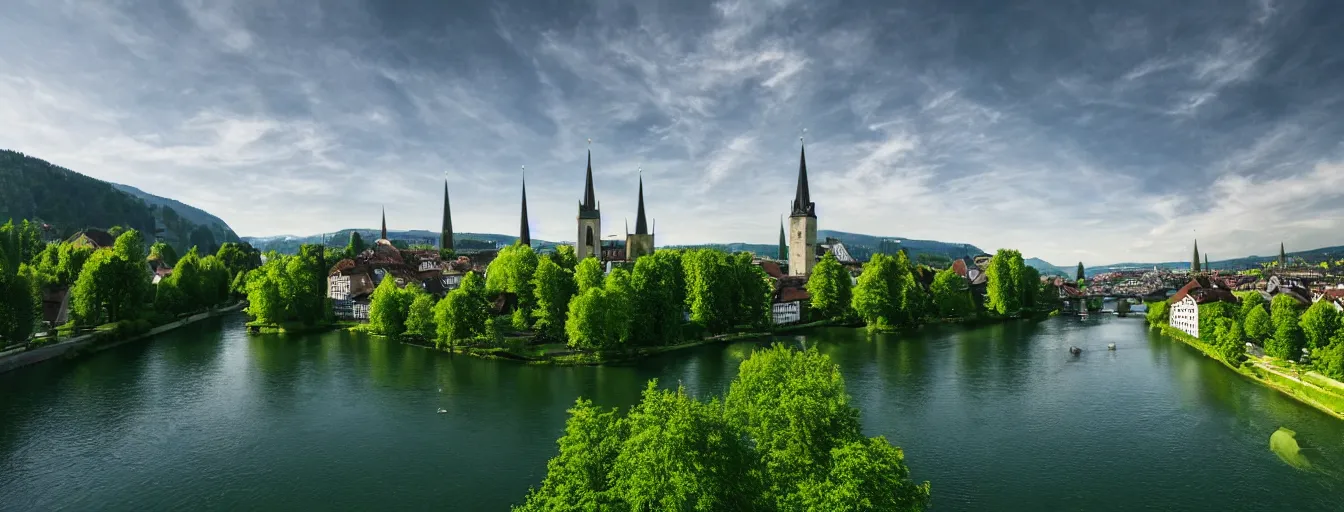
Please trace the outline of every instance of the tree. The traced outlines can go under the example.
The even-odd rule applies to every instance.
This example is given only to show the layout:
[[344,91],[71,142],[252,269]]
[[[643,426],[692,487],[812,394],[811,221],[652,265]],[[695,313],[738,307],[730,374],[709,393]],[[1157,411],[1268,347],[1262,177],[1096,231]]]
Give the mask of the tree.
[[685,294],[680,255],[668,250],[660,250],[637,259],[631,276],[632,300],[632,313],[639,321],[633,323],[631,341],[645,345],[662,345],[671,344],[681,339]]
[[939,315],[944,318],[959,318],[972,313],[974,309],[967,280],[959,275],[951,267],[937,273],[930,289],[931,294]]
[[1281,294],[1275,296],[1271,302],[1271,319],[1274,329],[1273,337],[1265,346],[1266,355],[1290,361],[1297,361],[1300,357],[1305,342],[1299,322],[1299,306],[1296,300],[1287,294]]
[[1153,325],[1164,325],[1168,323],[1169,317],[1169,302],[1165,300],[1146,303],[1146,311],[1145,318],[1148,324]]
[[578,263],[575,271],[576,293],[583,293],[590,289],[603,287],[604,273],[600,262],[594,257],[589,257]]
[[1215,328],[1212,345],[1226,363],[1233,365],[1239,364],[1245,353],[1245,338],[1242,326],[1235,318],[1220,318]]
[[394,278],[388,276],[378,285],[370,298],[369,315],[369,328],[374,332],[390,337],[400,336],[406,329],[407,318],[411,305],[415,298],[414,292],[397,286]]
[[724,405],[729,421],[753,439],[762,469],[767,476],[765,483],[767,500],[786,510],[794,499],[798,483],[824,476],[830,462],[831,450],[861,437],[858,410],[851,406],[838,366],[814,349],[801,353],[777,344],[768,350],[756,352],[741,364],[737,378],[731,383]]
[[1244,322],[1244,331],[1246,336],[1253,342],[1260,344],[1265,344],[1267,338],[1273,334],[1274,328],[1268,312],[1262,307],[1254,307],[1246,315]]
[[732,289],[734,281],[727,255],[721,251],[710,249],[689,250],[683,253],[682,262],[686,285],[686,301],[692,322],[715,334],[727,331],[733,324],[734,318]]
[[38,278],[34,269],[23,262],[23,246],[22,235],[10,223],[0,230],[0,337],[7,343],[0,343],[0,346],[26,341],[31,335],[40,318],[41,307]]
[[1266,301],[1258,291],[1250,291],[1245,293],[1239,292],[1235,293],[1242,301],[1241,310],[1238,317],[1244,321],[1248,318],[1252,310],[1258,308],[1264,310],[1267,306]]
[[559,245],[554,252],[550,254],[550,259],[560,267],[571,272],[574,271],[578,263],[574,246],[566,245]]
[[163,242],[156,242],[151,246],[148,258],[150,260],[158,260],[165,266],[171,268],[176,266],[179,258],[176,252],[171,245]]
[[568,306],[565,327],[569,347],[591,350],[613,348],[617,337],[610,332],[606,308],[609,304],[605,289],[593,287],[573,297]]
[[1330,300],[1320,300],[1311,305],[1301,317],[1299,324],[1305,337],[1306,347],[1310,349],[1325,348],[1329,343],[1340,326],[1340,315]]
[[513,327],[517,329],[527,329],[531,327],[531,317],[535,301],[533,286],[533,278],[538,265],[538,259],[532,247],[520,243],[516,243],[501,250],[497,258],[490,263],[486,273],[486,285],[487,293],[492,296],[505,292],[514,294],[517,298],[517,306],[513,319]]
[[107,316],[106,310],[111,292],[111,288],[116,280],[116,258],[111,249],[102,249],[94,252],[82,267],[79,275],[70,291],[70,312],[73,320],[82,325],[99,325]]
[[220,259],[228,270],[231,276],[235,276],[261,266],[260,252],[247,242],[236,243],[232,242],[227,242],[221,245],[215,256]]
[[615,459],[608,480],[612,497],[621,501],[632,510],[686,510],[709,511],[750,509],[757,493],[751,466],[751,452],[740,440],[740,434],[725,421],[717,403],[705,404],[692,399],[680,387],[676,391],[656,389],[656,380],[649,382],[638,405],[632,408],[624,423],[628,432]]
[[360,234],[356,231],[352,230],[349,236],[349,240],[343,254],[345,258],[354,258],[364,251],[367,247]]
[[[991,260],[986,270],[987,280],[987,300],[986,305],[988,309],[1002,315],[1014,314],[1020,307],[1020,293],[1016,290],[1020,282],[1020,253],[1007,249],[1000,249]],[[1018,278],[1014,278],[1016,271]]]
[[[733,323],[737,325],[758,328],[768,327],[772,322],[771,307],[773,296],[773,285],[769,277],[762,268],[752,263],[753,255],[748,252],[740,252],[729,258],[729,269],[734,279],[724,285],[730,288],[729,294],[733,297],[731,311],[736,313]],[[846,271],[843,279],[848,283],[848,275]]]
[[1077,267],[1076,274],[1076,280],[1081,281],[1085,280],[1085,268],[1082,262],[1079,262]]
[[900,311],[900,298],[899,283],[895,281],[899,278],[895,268],[896,264],[895,258],[880,253],[874,255],[865,266],[853,291],[852,308],[865,322],[869,328],[888,328],[897,324]]
[[309,325],[317,324],[327,318],[331,311],[326,298],[326,282],[327,266],[325,262],[325,248],[318,244],[303,244],[296,255],[286,257],[283,272],[283,278],[278,280],[281,296],[285,302],[289,319]]
[[608,491],[608,476],[612,471],[621,446],[626,438],[625,423],[617,414],[615,409],[605,411],[581,396],[569,411],[564,434],[557,442],[560,452],[547,463],[547,473],[540,488],[530,491],[523,506],[514,509],[518,511],[541,512],[609,510],[616,506]]
[[801,502],[806,510],[848,512],[876,510],[889,511],[922,511],[930,505],[930,486],[928,482],[916,483],[911,479],[901,449],[893,446],[883,436],[853,441],[833,449],[830,456],[832,463],[829,471],[823,480],[806,481],[800,484]]
[[811,297],[811,308],[828,319],[842,319],[850,314],[853,291],[849,273],[838,261],[832,253],[827,252],[814,268],[812,273],[807,282],[806,287]]
[[536,296],[536,308],[533,314],[537,320],[534,328],[543,336],[557,339],[563,337],[568,305],[575,292],[574,278],[571,272],[563,268],[550,258],[541,258],[534,276],[533,290]]
[[486,300],[483,280],[473,272],[468,272],[462,279],[458,288],[450,292],[434,306],[434,314],[436,329],[435,343],[441,347],[452,347],[457,340],[465,340],[485,335],[489,313],[489,306]]
[[274,325],[286,320],[286,308],[280,289],[280,283],[284,278],[284,258],[278,256],[270,259],[262,267],[249,271],[246,281],[246,293],[248,304],[246,311],[257,323]]
[[407,286],[412,292],[412,300],[409,306],[405,326],[405,333],[428,340],[432,339],[436,336],[437,328],[435,321],[434,308],[436,304],[434,297],[417,286]]
[[[1021,295],[1020,303],[1024,309],[1034,309],[1037,305],[1037,299],[1039,295],[1039,289],[1041,284],[1039,271],[1033,267],[1024,264],[1021,269],[1019,282],[1019,291]],[[1016,260],[1021,260],[1020,254],[1018,254]]]
[[605,314],[606,331],[611,338],[610,342],[616,346],[624,346],[629,342],[631,331],[631,324],[634,319],[632,315],[632,292],[629,272],[622,268],[615,268],[605,280],[604,301],[603,310]]
[[1322,374],[1337,380],[1344,380],[1344,329],[1336,332],[1330,343],[1326,347],[1316,349],[1312,354],[1313,363]]

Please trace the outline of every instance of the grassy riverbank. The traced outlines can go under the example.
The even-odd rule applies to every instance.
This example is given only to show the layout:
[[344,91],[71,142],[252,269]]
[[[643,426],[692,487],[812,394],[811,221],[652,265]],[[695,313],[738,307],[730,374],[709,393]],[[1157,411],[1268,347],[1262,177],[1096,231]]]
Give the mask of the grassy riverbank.
[[1246,362],[1238,366],[1224,361],[1210,345],[1169,325],[1162,325],[1158,328],[1164,335],[1181,341],[1240,374],[1338,418],[1344,419],[1344,383],[1331,379],[1299,364],[1281,361],[1273,358],[1248,356]]

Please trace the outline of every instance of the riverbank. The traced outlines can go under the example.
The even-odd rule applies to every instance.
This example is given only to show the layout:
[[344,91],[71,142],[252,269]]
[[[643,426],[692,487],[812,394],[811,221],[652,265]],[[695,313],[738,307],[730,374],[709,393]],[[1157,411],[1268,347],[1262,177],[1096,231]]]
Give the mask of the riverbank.
[[76,336],[64,341],[0,357],[0,374],[60,357],[70,358],[92,353],[164,333],[180,327],[206,319],[241,310],[245,304],[241,303],[210,310],[167,323],[150,329],[146,332],[122,337],[117,334],[115,328],[98,330]]
[[1273,358],[1248,355],[1246,362],[1239,366],[1232,365],[1222,359],[1208,344],[1169,325],[1163,324],[1158,329],[1166,336],[1183,342],[1241,375],[1340,419],[1344,419],[1344,384],[1313,371],[1302,372],[1300,366],[1292,363],[1285,364]]

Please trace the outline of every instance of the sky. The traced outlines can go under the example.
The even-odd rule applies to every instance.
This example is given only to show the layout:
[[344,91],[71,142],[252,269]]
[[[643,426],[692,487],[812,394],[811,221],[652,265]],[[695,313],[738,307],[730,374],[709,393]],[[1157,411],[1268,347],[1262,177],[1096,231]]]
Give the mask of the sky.
[[774,243],[795,191],[800,139],[805,134],[809,178],[821,229],[1012,248],[1059,265],[1186,260],[1195,237],[1212,259],[1274,254],[1282,240],[1290,251],[1344,243],[1344,2],[1290,0],[1084,1],[682,0],[536,2],[169,0],[127,1],[7,0],[0,22],[0,144],[100,179],[127,184],[211,211],[243,236],[307,235],[347,228],[376,228],[384,206],[389,228],[439,230],[443,180],[449,181],[456,232],[517,233],[521,179],[526,176],[532,237],[573,241],[589,147],[605,236],[620,235],[633,219],[640,170],[659,245],[722,242]]

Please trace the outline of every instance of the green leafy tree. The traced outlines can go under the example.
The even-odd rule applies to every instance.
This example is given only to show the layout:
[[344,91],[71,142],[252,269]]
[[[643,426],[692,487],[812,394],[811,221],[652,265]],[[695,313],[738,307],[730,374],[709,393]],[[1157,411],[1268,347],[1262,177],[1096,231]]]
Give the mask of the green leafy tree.
[[117,280],[117,259],[111,249],[102,249],[94,252],[82,267],[79,275],[70,291],[70,307],[72,319],[80,325],[98,325],[108,318],[107,308],[112,294],[111,289]]
[[675,343],[681,339],[681,327],[683,319],[685,289],[680,257],[677,253],[667,250],[660,250],[637,259],[631,277],[632,299],[632,313],[639,321],[633,322],[631,340],[642,345],[663,345]]
[[1297,361],[1301,354],[1301,350],[1306,343],[1299,322],[1300,307],[1296,300],[1286,294],[1275,295],[1271,303],[1271,319],[1274,329],[1273,337],[1266,343],[1265,348],[1266,355],[1284,360]]
[[434,308],[436,304],[434,297],[417,286],[407,286],[412,293],[412,299],[408,310],[404,333],[424,339],[434,339],[437,329],[435,322]]
[[971,297],[967,280],[956,273],[951,267],[942,271],[938,272],[930,288],[931,295],[939,315],[945,318],[959,318],[972,314],[974,310],[974,305]]
[[1264,307],[1255,307],[1250,309],[1245,318],[1244,323],[1244,327],[1245,335],[1253,342],[1258,344],[1265,343],[1267,338],[1271,336],[1275,330],[1269,314]]
[[368,247],[358,232],[352,230],[349,236],[349,240],[343,252],[343,256],[346,258],[354,258],[364,251]]
[[[740,252],[729,258],[729,271],[734,279],[723,284],[730,288],[727,293],[733,297],[731,311],[735,313],[734,324],[751,328],[766,328],[772,323],[771,307],[773,295],[773,283],[762,268],[752,263],[753,255],[748,252]],[[846,271],[845,280],[849,279]]]
[[1239,364],[1245,353],[1245,338],[1242,326],[1235,318],[1220,318],[1216,323],[1211,343],[1223,360],[1233,365]]
[[[1021,294],[1021,304],[1024,309],[1035,309],[1037,306],[1037,300],[1039,296],[1039,290],[1041,283],[1039,271],[1033,267],[1023,264],[1020,272],[1019,291]],[[1015,260],[1020,261],[1021,255],[1017,254]]]
[[274,275],[286,307],[286,316],[288,320],[310,325],[319,324],[331,313],[326,297],[326,281],[327,267],[325,259],[325,248],[317,244],[305,244],[301,246],[298,254],[284,258],[284,268],[278,275]]
[[531,490],[524,505],[514,509],[520,512],[575,512],[601,510],[615,510],[620,508],[609,494],[608,475],[612,473],[616,458],[626,437],[625,424],[614,409],[605,411],[580,396],[569,412],[564,434],[557,442],[560,452],[547,463],[547,474],[540,488]]
[[710,249],[685,251],[682,258],[686,285],[686,300],[691,322],[701,326],[711,333],[722,333],[732,327],[734,320],[733,285],[734,281],[727,254],[721,251]]
[[1166,299],[1160,301],[1146,302],[1146,312],[1145,317],[1147,322],[1152,325],[1164,325],[1168,323],[1169,319],[1169,303]]
[[222,261],[232,277],[261,266],[261,253],[247,242],[227,242],[221,245],[215,256]]
[[452,291],[435,305],[434,314],[436,326],[436,345],[443,347],[451,347],[459,340],[467,340],[486,334],[489,317],[489,309],[483,280],[473,272],[468,272],[462,279],[458,288]]
[[0,338],[5,342],[0,342],[0,346],[26,341],[31,335],[40,319],[40,310],[39,280],[34,269],[24,263],[22,234],[10,223],[0,230]]
[[858,411],[851,406],[838,366],[814,349],[803,352],[793,351],[781,345],[774,345],[770,350],[756,353],[742,363],[737,377],[730,386],[725,403],[727,418],[754,440],[761,466],[767,476],[765,484],[767,501],[787,510],[796,501],[797,483],[824,476],[830,462],[831,450],[861,437]]
[[1007,249],[1000,249],[991,260],[986,270],[987,282],[987,300],[986,305],[988,309],[1001,315],[1006,315],[1014,313],[1020,309],[1020,294],[1017,290],[1021,277],[1015,279],[1014,271],[1020,276],[1020,253]]
[[629,341],[631,330],[631,325],[634,320],[632,313],[632,290],[630,282],[630,273],[622,268],[615,268],[607,277],[605,281],[604,307],[606,331],[611,338],[611,343],[617,346],[625,346]]
[[705,404],[692,399],[680,387],[676,391],[656,389],[656,381],[651,381],[644,391],[640,404],[633,407],[625,421],[628,433],[614,461],[609,479],[611,496],[623,502],[631,510],[689,510],[699,511],[742,510],[751,508],[757,494],[750,449],[740,442],[740,433],[723,419],[721,407],[716,403]]
[[1316,349],[1312,354],[1313,362],[1320,373],[1337,380],[1344,380],[1344,329],[1336,332],[1330,343],[1326,347]]
[[513,328],[518,329],[527,329],[531,327],[532,312],[535,306],[535,297],[533,289],[533,280],[538,264],[538,259],[533,249],[529,246],[516,243],[501,250],[497,258],[490,263],[486,273],[486,285],[487,293],[492,296],[505,292],[515,294],[517,298],[517,307],[513,319]]
[[887,511],[920,511],[930,506],[930,486],[928,482],[916,483],[912,480],[901,449],[893,446],[882,436],[854,441],[833,449],[830,456],[832,463],[824,479],[806,481],[800,484],[800,500],[805,510],[816,511],[853,512],[878,510]]
[[865,322],[869,328],[888,328],[898,324],[900,315],[901,285],[895,258],[880,253],[874,255],[864,266],[863,270],[853,291],[852,308]]
[[369,328],[374,332],[391,337],[400,336],[405,330],[410,307],[415,298],[413,291],[399,287],[392,276],[388,276],[377,286],[370,298],[369,315]]
[[1258,291],[1249,291],[1247,292],[1237,292],[1236,294],[1241,300],[1241,310],[1238,317],[1244,321],[1248,318],[1252,310],[1257,308],[1262,309],[1266,309],[1268,305],[1265,300]]
[[1077,266],[1076,273],[1076,281],[1085,281],[1085,269],[1083,263],[1079,262]]
[[1340,326],[1340,315],[1330,300],[1320,300],[1311,305],[1301,317],[1299,324],[1304,335],[1307,348],[1312,349],[1323,348],[1327,346]]
[[851,310],[853,291],[849,272],[842,266],[832,253],[827,252],[814,268],[812,273],[807,282],[806,287],[811,297],[811,308],[829,319],[841,319],[847,317]]
[[574,246],[566,245],[559,245],[554,252],[550,254],[550,259],[560,267],[573,273],[578,263]]
[[574,276],[550,258],[544,258],[539,260],[534,277],[533,289],[536,296],[536,308],[533,315],[537,318],[535,326],[537,332],[544,336],[557,339],[563,336],[568,307],[570,300],[576,292],[575,287]]
[[277,324],[286,320],[286,308],[280,289],[280,281],[285,279],[283,275],[285,266],[284,257],[277,256],[268,260],[262,267],[249,271],[246,281],[246,288],[248,305],[246,311],[257,322],[263,324]]
[[573,297],[568,305],[565,329],[569,347],[591,350],[611,348],[615,346],[619,335],[610,331],[610,323],[606,309],[609,304],[605,289],[594,287]]
[[583,293],[592,288],[603,288],[604,274],[601,263],[594,257],[589,257],[578,263],[575,271],[576,293]]
[[156,242],[151,246],[148,258],[151,260],[157,260],[167,267],[175,267],[179,259],[178,255],[171,245],[163,242]]

